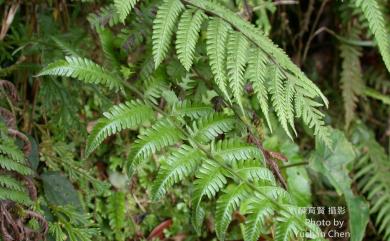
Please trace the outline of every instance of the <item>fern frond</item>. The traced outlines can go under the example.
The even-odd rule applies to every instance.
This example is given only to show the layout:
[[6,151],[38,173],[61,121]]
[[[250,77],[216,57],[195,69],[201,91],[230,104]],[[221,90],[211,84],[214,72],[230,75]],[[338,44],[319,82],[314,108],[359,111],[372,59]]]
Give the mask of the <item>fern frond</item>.
[[166,147],[174,144],[183,139],[183,134],[170,120],[164,119],[160,120],[151,127],[147,129],[144,133],[140,134],[135,142],[135,144],[129,156],[128,170],[129,176],[131,176],[136,166],[138,166],[140,162],[149,158],[153,154],[161,150]]
[[227,184],[227,180],[223,174],[222,169],[219,165],[214,162],[210,161],[205,161],[199,169],[196,175],[196,179],[194,183],[193,199],[192,200],[193,209],[192,218],[195,229],[199,232],[201,228],[204,216],[204,211],[200,205],[202,200],[204,196],[206,196],[211,199]]
[[114,230],[115,235],[117,239],[119,237],[123,227],[125,226],[126,203],[126,198],[125,193],[118,191],[116,192],[112,192],[108,199],[107,211],[108,211],[109,223],[110,227]]
[[208,12],[217,17],[227,22],[244,35],[248,40],[252,42],[265,53],[273,59],[278,67],[291,72],[298,79],[297,84],[298,85],[305,89],[310,96],[319,96],[328,107],[328,101],[317,86],[309,79],[306,76],[291,60],[284,51],[274,44],[269,38],[265,36],[254,26],[236,14],[217,3],[205,0],[182,0],[186,3],[201,9],[207,9]]
[[206,46],[207,44],[207,54],[209,58],[211,69],[213,73],[215,81],[218,87],[227,98],[229,98],[229,95],[227,89],[226,59],[226,48],[228,35],[230,27],[227,23],[222,20],[218,18],[213,18],[208,24]]
[[[259,149],[242,141],[242,140],[235,138],[230,139],[225,139],[220,141],[214,142],[212,144],[211,150],[213,155],[220,156],[224,160],[229,163],[233,163],[234,161],[249,160],[254,159],[263,160],[263,156]],[[257,161],[262,162],[264,161]]]
[[370,211],[371,215],[375,215],[375,225],[378,229],[378,232],[383,234],[384,240],[390,240],[390,181],[389,175],[390,167],[389,157],[382,146],[375,140],[375,134],[360,124],[355,130],[354,136],[357,137],[358,143],[357,143],[362,151],[362,155],[356,162],[354,168],[356,171],[354,178],[358,185],[358,189],[366,196],[370,203]]
[[125,22],[124,21],[134,7],[138,1],[139,0],[114,0],[114,5],[120,18],[121,22]]
[[245,241],[257,241],[260,236],[262,228],[264,228],[266,219],[274,214],[273,206],[268,200],[262,199],[264,200],[251,200],[246,211],[247,215],[247,218],[243,226],[243,235]]
[[[340,79],[341,83],[342,94],[344,102],[345,118],[345,123],[347,128],[353,119],[354,119],[355,115],[354,110],[355,112],[356,105],[358,98],[362,93],[364,87],[362,77],[362,71],[360,63],[361,49],[360,47],[346,44],[341,44],[340,49],[340,55],[342,59],[342,70]],[[357,27],[353,27],[349,32],[350,37],[356,38],[358,34],[353,32]]]
[[181,148],[174,152],[168,157],[167,161],[162,163],[159,172],[153,185],[152,191],[152,195],[154,199],[158,199],[162,197],[166,193],[169,188],[180,181],[185,177],[188,176],[194,172],[197,166],[203,157],[202,153],[200,151],[186,145],[182,145]]
[[90,83],[101,84],[106,86],[110,89],[116,90],[120,89],[122,85],[121,80],[117,78],[111,73],[99,65],[88,59],[84,58],[75,57],[71,57],[67,56],[65,60],[61,60],[54,63],[50,64],[39,73],[38,76],[48,75],[55,76],[62,76],[75,78],[85,82]]
[[228,73],[229,85],[235,99],[243,111],[243,107],[241,99],[243,95],[244,77],[245,67],[247,59],[247,52],[249,45],[249,43],[245,37],[241,34],[237,32],[233,31],[234,32],[230,32],[228,39],[227,52],[227,69]]
[[214,112],[213,108],[209,105],[204,104],[200,103],[192,103],[189,101],[186,100],[178,102],[173,106],[172,114],[176,116],[187,116],[193,119],[195,119],[212,114]]
[[206,17],[202,10],[197,10],[193,15],[193,10],[187,9],[182,15],[178,27],[176,42],[176,49],[178,58],[186,70],[189,71],[193,62],[194,54],[197,41],[199,37],[199,32],[203,21]]
[[386,28],[386,22],[377,0],[354,0],[356,6],[360,8],[368,22],[370,29],[374,35],[384,62],[389,72],[390,72],[390,45],[389,34]]
[[221,197],[217,200],[216,211],[216,219],[215,228],[217,236],[219,240],[225,240],[225,236],[228,226],[232,219],[232,215],[233,211],[237,209],[241,201],[247,196],[248,192],[247,188],[244,184],[240,184],[227,190],[223,195],[219,196]]
[[226,115],[220,114],[214,114],[207,116],[203,117],[194,122],[192,127],[193,137],[197,140],[201,142],[207,142],[213,139],[219,135],[229,131],[234,127],[235,122],[235,118]]
[[180,0],[164,0],[163,4],[161,4],[158,10],[157,15],[153,23],[153,37],[152,35],[153,43],[153,53],[155,65],[155,69],[159,66],[164,59],[168,51],[173,32],[179,15],[184,8],[184,6]]
[[87,146],[84,154],[88,157],[103,141],[104,139],[125,129],[137,128],[137,127],[154,119],[154,113],[152,108],[138,100],[136,101],[132,101],[117,105],[113,106],[108,112],[102,113],[105,117],[98,120],[87,140]]
[[272,128],[271,123],[269,117],[268,94],[266,83],[267,71],[267,62],[268,64],[267,56],[264,55],[260,49],[256,48],[257,49],[251,49],[248,62],[247,73],[248,80],[252,83],[253,89],[259,102],[260,106],[265,118],[269,128],[272,133]]

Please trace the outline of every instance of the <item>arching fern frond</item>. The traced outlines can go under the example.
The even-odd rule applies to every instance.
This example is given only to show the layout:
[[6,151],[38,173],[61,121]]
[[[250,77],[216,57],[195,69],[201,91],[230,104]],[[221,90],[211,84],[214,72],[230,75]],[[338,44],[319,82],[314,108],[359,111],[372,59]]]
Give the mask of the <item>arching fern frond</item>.
[[98,120],[87,140],[87,145],[85,153],[87,157],[102,143],[104,139],[111,135],[115,134],[125,129],[136,128],[150,121],[154,118],[154,113],[151,107],[145,104],[138,100],[139,101],[132,101],[121,104],[114,106],[107,112],[103,113],[105,117]]
[[65,57],[65,60],[61,60],[54,63],[50,64],[39,73],[38,76],[48,75],[53,76],[59,76],[72,77],[88,83],[102,84],[110,89],[119,90],[122,85],[121,80],[119,79],[112,73],[90,60],[85,58],[75,57],[71,57],[67,56],[69,57]]
[[155,69],[159,66],[164,59],[168,51],[170,43],[173,33],[177,19],[182,10],[184,10],[184,6],[180,0],[164,0],[163,4],[161,4],[158,10],[157,15],[154,21],[153,28],[153,37],[152,35],[153,43],[153,53],[155,65]]
[[187,9],[182,15],[179,22],[176,41],[176,49],[178,58],[186,70],[189,71],[193,62],[196,44],[199,36],[199,32],[203,21],[207,16],[200,10],[196,10],[194,14],[192,9]]

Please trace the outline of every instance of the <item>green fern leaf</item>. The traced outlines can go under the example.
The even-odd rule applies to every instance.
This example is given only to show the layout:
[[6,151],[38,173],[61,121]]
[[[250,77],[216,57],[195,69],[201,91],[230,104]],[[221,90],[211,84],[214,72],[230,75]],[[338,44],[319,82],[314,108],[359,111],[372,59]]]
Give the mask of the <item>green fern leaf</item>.
[[26,205],[30,205],[32,202],[30,198],[27,194],[26,192],[18,191],[13,189],[5,188],[0,187],[0,201],[3,200],[8,200],[12,201]]
[[117,191],[118,192],[112,192],[108,199],[107,212],[108,210],[109,224],[110,226],[113,230],[118,241],[119,240],[125,240],[120,238],[121,232],[123,232],[122,229],[125,225],[126,203],[126,198],[125,193]]
[[233,211],[237,209],[241,201],[246,197],[247,193],[247,189],[244,184],[240,184],[240,185],[232,187],[231,189],[227,189],[225,193],[217,200],[216,213],[216,219],[215,228],[217,236],[219,240],[225,240],[225,236],[228,226],[232,219],[232,215]]
[[193,62],[194,54],[197,41],[199,37],[199,33],[202,23],[206,16],[201,10],[197,10],[193,15],[193,10],[187,9],[182,15],[178,27],[176,42],[176,47],[178,58],[186,70],[189,71]]
[[295,106],[296,114],[298,118],[302,118],[303,122],[309,126],[309,128],[314,128],[314,135],[316,136],[324,143],[328,146],[331,147],[330,133],[325,125],[323,118],[324,118],[324,114],[319,110],[317,108],[323,105],[310,99],[305,96],[304,90],[298,87],[296,91]]
[[235,118],[221,114],[214,114],[200,118],[197,122],[193,122],[193,129],[192,127],[193,137],[200,142],[207,142],[213,139],[219,135],[229,131],[234,127],[235,122]]
[[153,23],[153,37],[152,35],[153,43],[153,53],[155,65],[155,69],[159,66],[164,59],[168,51],[172,35],[179,15],[184,8],[184,6],[180,0],[164,0],[163,4],[161,4],[158,10],[157,15]]
[[251,49],[250,56],[249,56],[247,72],[247,76],[250,82],[251,82],[262,111],[267,122],[268,126],[272,133],[272,128],[269,116],[268,96],[268,92],[266,87],[267,67],[267,62],[268,62],[267,58],[260,49]]
[[22,163],[17,162],[3,155],[0,155],[0,167],[4,169],[9,171],[13,171],[23,175],[32,175],[33,173],[33,172],[29,167]]
[[142,161],[147,159],[153,154],[161,150],[166,147],[174,144],[183,139],[183,134],[170,120],[164,119],[159,121],[149,128],[143,133],[139,135],[131,152],[129,156],[128,169],[128,175],[131,176],[134,170]]
[[242,140],[234,138],[230,139],[225,139],[212,144],[212,148],[211,150],[213,155],[220,156],[224,160],[230,164],[235,161],[255,159],[260,160],[259,162],[263,163],[263,156],[259,149],[242,141]]
[[274,66],[270,66],[270,75],[271,73],[270,81],[270,85],[269,89],[270,89],[272,103],[279,121],[287,134],[292,140],[293,138],[289,130],[288,123],[288,117],[287,108],[286,97],[285,93],[287,92],[283,82],[285,82],[284,77],[280,69]]
[[113,67],[118,73],[121,65],[118,59],[117,52],[115,49],[114,42],[114,37],[112,32],[108,29],[102,29],[104,28],[97,30],[97,32],[99,36],[101,46],[104,53],[105,59],[104,63],[107,66]]
[[354,178],[356,181],[358,189],[364,194],[365,194],[370,203],[370,213],[375,216],[375,225],[380,233],[383,234],[384,240],[390,240],[390,195],[387,190],[390,190],[390,179],[387,171],[390,170],[389,156],[381,145],[375,141],[375,134],[362,125],[357,125],[354,131],[353,136],[358,140],[357,144],[362,151],[362,155],[360,159],[356,160],[354,167],[356,171]]
[[270,170],[266,168],[261,166],[259,161],[257,160],[242,160],[233,164],[233,168],[235,171],[242,179],[250,181],[254,181],[261,180],[271,182],[269,183],[276,186],[276,182],[273,174]]
[[247,241],[257,241],[259,238],[261,233],[261,229],[264,227],[266,218],[272,216],[274,212],[272,204],[268,201],[264,199],[265,200],[255,200],[251,201],[247,210],[246,211],[248,214],[247,218],[243,227],[244,231],[243,232],[244,240]]
[[123,22],[130,13],[138,1],[139,0],[114,0],[114,4],[117,11],[120,17],[121,22]]
[[106,26],[107,25],[111,27],[119,23],[120,21],[120,17],[114,4],[110,4],[112,5],[105,6],[99,9],[100,10],[96,13],[90,14],[87,19],[94,28],[98,29]]
[[[362,76],[362,72],[360,62],[361,50],[359,47],[346,44],[341,44],[340,49],[340,55],[342,59],[341,85],[343,100],[344,100],[345,120],[346,127],[348,127],[355,116],[354,112],[356,108],[356,102],[358,101],[358,97],[362,94],[364,86]],[[357,33],[349,33],[349,35],[356,38]]]
[[357,7],[359,7],[368,21],[370,29],[374,35],[384,62],[389,72],[390,72],[390,46],[389,33],[387,32],[385,19],[379,5],[378,1],[374,0],[354,0]]
[[131,101],[123,104],[120,104],[112,107],[109,111],[104,113],[105,118],[100,119],[94,127],[91,133],[88,138],[86,150],[85,152],[87,157],[102,143],[104,139],[111,135],[115,134],[125,129],[135,128],[140,126],[141,124],[150,122],[154,117],[154,113],[151,107],[148,106],[139,101]]
[[0,143],[0,154],[2,154],[5,156],[7,156],[13,160],[17,161],[15,162],[23,163],[25,160],[24,154],[17,146],[13,141],[5,136],[2,138],[4,138]]
[[200,151],[188,146],[182,144],[181,148],[174,152],[168,157],[167,161],[162,163],[160,169],[153,186],[152,191],[152,195],[154,199],[158,199],[162,197],[166,193],[169,188],[180,181],[185,177],[188,176],[194,172],[197,166],[203,157]]
[[185,101],[177,102],[173,107],[173,115],[178,116],[187,116],[193,119],[197,119],[203,116],[206,116],[211,114],[215,111],[213,109],[210,105],[206,105],[201,103],[191,103],[190,101],[184,100]]
[[198,171],[196,175],[197,178],[194,183],[194,189],[192,202],[193,208],[192,216],[193,224],[199,234],[201,228],[204,216],[204,211],[200,205],[202,200],[204,196],[206,196],[211,199],[226,185],[227,181],[225,177],[222,172],[221,166],[214,162],[210,161],[205,161],[202,165]]
[[226,47],[227,39],[230,27],[227,23],[220,19],[216,18],[211,20],[208,24],[206,46],[207,44],[207,54],[209,58],[210,62],[211,69],[213,73],[215,81],[218,87],[229,100],[229,95],[227,89],[226,59]]
[[11,176],[2,174],[1,176],[0,174],[0,186],[5,188],[12,189],[16,191],[22,192],[26,193],[27,190],[26,189],[19,181],[12,177]]
[[303,230],[303,229],[299,224],[296,219],[301,219],[301,221],[305,222],[305,219],[303,215],[299,213],[299,209],[296,207],[289,206],[285,206],[285,208],[290,212],[282,211],[280,213],[280,217],[277,218],[278,222],[277,221],[275,232],[275,240],[278,241],[289,241],[298,235],[299,232]]
[[237,32],[231,32],[229,35],[227,49],[227,69],[228,73],[229,85],[235,99],[243,111],[243,108],[241,99],[243,94],[244,81],[244,77],[245,67],[247,59],[246,59],[248,47],[249,47],[249,43],[245,37],[241,34]]
[[99,65],[88,59],[76,57],[71,57],[67,56],[69,57],[65,57],[65,60],[61,60],[54,63],[50,64],[37,75],[40,76],[46,75],[57,76],[61,76],[72,77],[88,83],[102,84],[106,86],[110,89],[114,89],[116,90],[120,89],[122,85],[121,80],[117,78],[111,73]]

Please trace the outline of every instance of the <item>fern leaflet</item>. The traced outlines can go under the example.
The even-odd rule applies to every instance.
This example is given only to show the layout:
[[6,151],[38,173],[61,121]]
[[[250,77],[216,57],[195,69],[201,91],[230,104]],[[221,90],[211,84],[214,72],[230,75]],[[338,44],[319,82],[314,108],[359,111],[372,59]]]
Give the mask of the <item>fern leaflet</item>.
[[138,0],[114,0],[114,4],[117,11],[120,17],[121,22],[125,22],[124,21],[134,7]]
[[203,21],[206,17],[202,10],[197,10],[193,15],[193,11],[189,9],[184,12],[181,17],[178,27],[176,43],[176,49],[178,58],[186,70],[189,71],[193,62],[194,54],[197,41],[199,36],[199,32]]
[[249,46],[249,43],[243,35],[237,32],[231,32],[229,35],[227,49],[227,68],[230,87],[233,93],[233,95],[240,107],[243,111],[243,107],[241,99],[243,94],[244,76],[246,62],[247,50]]
[[66,56],[65,60],[61,60],[54,63],[50,64],[37,75],[40,76],[46,75],[57,76],[61,76],[72,77],[89,83],[102,84],[112,89],[116,90],[120,89],[122,85],[121,80],[117,78],[111,73],[99,65],[90,60],[85,58],[76,57],[72,57]]
[[109,136],[117,133],[125,129],[136,128],[143,124],[148,122],[154,118],[154,113],[151,107],[142,103],[141,101],[132,101],[114,106],[107,112],[103,113],[105,117],[98,120],[87,140],[86,156],[88,156],[101,144],[103,140]]
[[180,0],[164,0],[163,4],[159,7],[156,18],[155,18],[153,26],[153,37],[152,35],[153,43],[153,53],[155,65],[155,69],[159,66],[164,59],[168,51],[170,42],[177,19],[179,15],[184,8],[184,6]]

